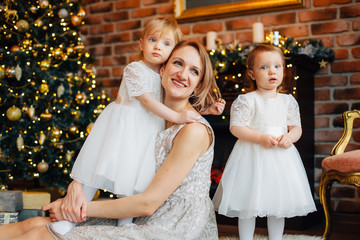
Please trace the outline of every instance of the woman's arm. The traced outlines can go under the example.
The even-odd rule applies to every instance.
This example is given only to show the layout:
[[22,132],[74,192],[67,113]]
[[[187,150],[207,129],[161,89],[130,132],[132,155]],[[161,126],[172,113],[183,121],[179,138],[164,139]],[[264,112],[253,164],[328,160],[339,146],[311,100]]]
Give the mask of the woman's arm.
[[179,113],[169,108],[159,101],[152,96],[151,93],[146,92],[136,98],[139,100],[143,107],[160,117],[171,122],[181,124],[189,122],[194,122],[197,120],[198,116],[195,112],[191,111],[185,110]]
[[181,129],[173,141],[173,146],[169,154],[148,187],[143,193],[128,197],[114,200],[94,201],[88,203],[87,212],[87,217],[123,218],[145,216],[153,214],[179,186],[190,171],[199,157],[205,153],[209,147],[211,142],[210,137],[206,128],[203,124],[197,123],[193,123],[185,126]]
[[265,148],[270,148],[277,147],[278,145],[278,140],[273,136],[267,134],[263,134],[249,128],[245,126],[233,126],[230,128],[230,132],[236,137],[241,140],[242,140],[254,143],[259,144]]

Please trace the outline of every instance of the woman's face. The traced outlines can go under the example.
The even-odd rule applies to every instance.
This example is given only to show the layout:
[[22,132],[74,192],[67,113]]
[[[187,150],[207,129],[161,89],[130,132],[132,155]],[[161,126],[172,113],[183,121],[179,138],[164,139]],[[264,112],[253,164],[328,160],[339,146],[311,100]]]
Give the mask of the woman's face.
[[185,46],[176,50],[171,56],[166,65],[161,68],[160,73],[162,80],[162,84],[164,88],[165,92],[166,98],[178,99],[179,100],[184,99],[188,99],[197,87],[200,81],[203,74],[203,67],[201,61],[200,56],[198,52],[194,47],[190,46]]

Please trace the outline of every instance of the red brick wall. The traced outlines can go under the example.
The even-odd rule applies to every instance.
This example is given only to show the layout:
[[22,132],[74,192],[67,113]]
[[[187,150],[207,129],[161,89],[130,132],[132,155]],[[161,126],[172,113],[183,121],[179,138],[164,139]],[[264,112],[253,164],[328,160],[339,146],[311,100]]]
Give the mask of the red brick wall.
[[[264,23],[266,34],[272,31],[279,31],[281,35],[294,37],[296,41],[312,38],[322,40],[325,46],[334,50],[337,58],[334,63],[320,70],[315,77],[315,152],[315,183],[317,188],[321,171],[320,165],[323,158],[329,155],[332,148],[341,135],[342,129],[341,115],[343,111],[356,108],[360,110],[360,0],[306,0],[306,7],[293,10],[274,11],[267,13],[200,21],[180,24],[183,33],[204,42],[207,31],[216,31],[224,43],[230,43],[237,39],[240,43],[247,44],[252,41],[252,23],[260,21]],[[120,82],[124,66],[131,61],[138,52],[139,33],[150,19],[158,15],[173,15],[173,0],[81,0],[87,13],[86,22],[82,30],[86,40],[86,46],[96,58],[97,79],[111,96],[115,96]],[[332,193],[335,207],[338,211],[349,212],[360,212],[360,191],[354,187],[334,185]],[[359,148],[360,144],[359,140],[351,142],[352,148]],[[355,130],[359,136],[360,132],[359,128]]]

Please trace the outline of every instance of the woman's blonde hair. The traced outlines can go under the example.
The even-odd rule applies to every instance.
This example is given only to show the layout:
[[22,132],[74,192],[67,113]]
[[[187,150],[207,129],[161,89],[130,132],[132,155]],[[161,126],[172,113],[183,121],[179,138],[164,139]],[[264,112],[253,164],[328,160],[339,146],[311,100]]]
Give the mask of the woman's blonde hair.
[[[199,43],[195,41],[189,40],[183,40],[178,43],[173,50],[168,59],[170,59],[175,52],[180,49],[187,46],[193,47],[199,54],[202,66],[202,74],[200,77],[200,81],[190,99],[191,104],[196,110],[200,112],[204,111],[214,103],[217,99],[221,98],[221,94],[216,83],[215,77],[214,77],[212,65],[208,54],[204,47]],[[168,61],[163,64],[166,65]]]
[[[249,70],[253,70],[256,56],[260,53],[267,52],[271,52],[278,53],[281,57],[283,66],[285,67],[285,61],[286,59],[281,49],[280,48],[273,45],[262,44],[258,44],[251,50],[248,56],[246,64],[247,68],[247,72],[246,76],[250,84],[251,91],[252,90],[256,90],[257,88],[256,82],[251,79],[249,75]],[[284,80],[283,83],[278,87],[278,91],[284,90],[283,89]],[[285,68],[284,69],[284,75],[285,73]],[[285,80],[285,75],[284,78]]]
[[[160,32],[160,36],[167,33],[172,32],[173,32],[175,41],[175,45],[182,39],[183,35],[180,28],[177,23],[177,22],[174,18],[168,17],[159,17],[152,19],[145,27],[141,33],[140,39],[145,39],[148,35],[156,32]],[[138,58],[141,60],[143,59],[143,51],[140,51]]]

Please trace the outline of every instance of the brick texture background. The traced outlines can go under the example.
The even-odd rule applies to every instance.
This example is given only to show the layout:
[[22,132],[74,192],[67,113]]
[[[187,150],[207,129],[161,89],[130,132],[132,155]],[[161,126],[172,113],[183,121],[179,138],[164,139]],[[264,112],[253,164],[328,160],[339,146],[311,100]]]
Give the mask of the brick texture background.
[[[291,10],[274,11],[266,13],[219,18],[179,24],[183,33],[204,43],[207,31],[215,31],[224,43],[230,43],[236,40],[243,44],[249,44],[252,40],[252,24],[259,21],[264,22],[265,35],[272,31],[279,31],[281,35],[293,37],[299,41],[311,38],[322,40],[325,46],[335,51],[336,59],[332,64],[320,70],[315,76],[315,169],[315,186],[318,190],[321,167],[321,161],[324,157],[329,156],[332,148],[341,135],[343,126],[341,115],[343,111],[360,108],[360,0],[305,0],[305,7]],[[120,83],[124,66],[133,60],[138,52],[139,33],[147,22],[155,16],[167,15],[173,16],[173,0],[81,0],[87,15],[85,19],[86,24],[82,28],[82,32],[86,39],[86,45],[88,49],[95,57],[96,61],[97,79],[109,95],[115,97]],[[352,186],[342,186],[335,184],[332,190],[332,198],[334,207],[340,212],[360,212],[360,190]],[[348,150],[360,147],[360,123],[354,130],[356,138],[352,140]]]

